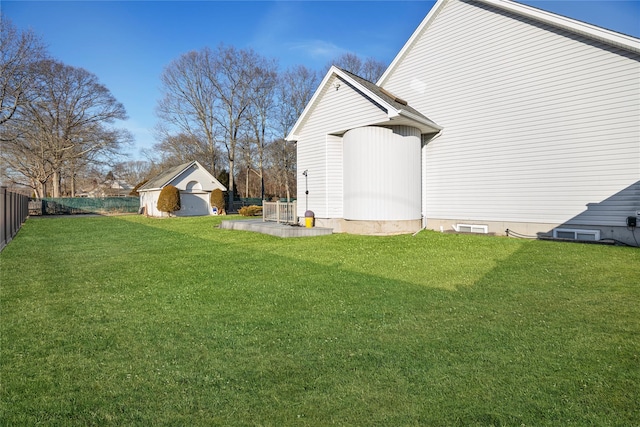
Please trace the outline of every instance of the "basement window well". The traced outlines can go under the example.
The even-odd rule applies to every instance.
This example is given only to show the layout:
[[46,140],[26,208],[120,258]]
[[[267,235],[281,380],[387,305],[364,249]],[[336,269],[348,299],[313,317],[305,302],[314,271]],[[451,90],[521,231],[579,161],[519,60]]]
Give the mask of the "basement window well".
[[453,227],[456,232],[477,233],[483,234],[487,234],[488,232],[488,226],[486,225],[464,224],[457,224],[455,225],[457,226]]
[[600,230],[569,229],[565,228],[557,228],[553,230],[553,237],[556,238],[573,240],[584,241],[596,241],[600,240]]

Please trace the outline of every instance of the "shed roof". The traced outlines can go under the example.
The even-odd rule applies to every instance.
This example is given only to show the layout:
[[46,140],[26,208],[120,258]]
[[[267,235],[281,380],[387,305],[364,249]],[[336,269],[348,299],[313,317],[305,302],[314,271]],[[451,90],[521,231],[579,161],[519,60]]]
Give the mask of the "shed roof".
[[201,170],[209,176],[213,183],[223,191],[226,191],[226,188],[198,162],[194,160],[168,169],[164,171],[152,178],[138,189],[138,192],[143,191],[149,191],[160,190],[167,185],[168,185],[183,173],[195,165],[199,169]]
[[139,188],[138,191],[147,191],[161,189],[165,186],[189,167],[196,162],[191,160],[191,162],[185,163],[166,170],[152,178],[146,183]]

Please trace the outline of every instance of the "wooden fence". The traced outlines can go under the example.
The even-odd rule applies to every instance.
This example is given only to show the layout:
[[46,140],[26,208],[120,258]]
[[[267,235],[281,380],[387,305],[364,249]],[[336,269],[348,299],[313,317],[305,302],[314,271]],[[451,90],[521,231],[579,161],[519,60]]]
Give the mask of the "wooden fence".
[[291,224],[296,224],[298,220],[297,215],[297,205],[296,201],[292,202],[282,202],[278,201],[274,202],[269,202],[263,201],[263,221],[267,221]]
[[10,191],[5,187],[0,187],[0,213],[1,217],[0,232],[0,251],[12,240],[28,217],[28,204],[29,200],[28,196]]

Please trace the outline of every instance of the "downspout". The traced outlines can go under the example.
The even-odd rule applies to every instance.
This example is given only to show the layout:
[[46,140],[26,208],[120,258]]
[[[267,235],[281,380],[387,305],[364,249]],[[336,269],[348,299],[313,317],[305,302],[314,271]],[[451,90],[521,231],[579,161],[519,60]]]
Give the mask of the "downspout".
[[[417,235],[422,230],[426,229],[427,225],[426,211],[426,207],[423,200],[421,204],[421,228],[412,235],[412,237]],[[425,180],[424,173],[425,175],[425,166],[423,163],[423,153],[421,152],[420,160],[421,160],[421,198],[425,196],[423,187]],[[421,151],[426,147],[426,145],[430,143],[441,136],[443,132],[443,128],[439,128],[441,129],[431,138],[427,141],[421,144]]]

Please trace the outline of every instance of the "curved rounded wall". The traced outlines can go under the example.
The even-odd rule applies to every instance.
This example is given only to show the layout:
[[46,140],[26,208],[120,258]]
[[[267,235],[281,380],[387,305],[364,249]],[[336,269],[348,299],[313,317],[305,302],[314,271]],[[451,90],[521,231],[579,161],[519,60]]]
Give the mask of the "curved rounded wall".
[[419,129],[407,126],[396,126],[388,128],[370,126],[349,130],[343,135],[344,195],[344,218],[348,220],[413,220],[421,218],[421,137]]

